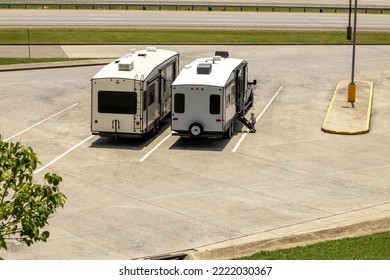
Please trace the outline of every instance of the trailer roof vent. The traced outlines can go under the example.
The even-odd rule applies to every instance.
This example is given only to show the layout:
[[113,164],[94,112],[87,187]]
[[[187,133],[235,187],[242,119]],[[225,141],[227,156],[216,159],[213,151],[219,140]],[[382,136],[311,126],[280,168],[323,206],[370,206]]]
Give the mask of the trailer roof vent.
[[210,74],[212,70],[212,64],[208,63],[200,63],[199,65],[198,63],[197,70],[197,74]]
[[146,52],[157,52],[157,48],[155,47],[147,47],[146,50]]
[[221,61],[222,59],[222,57],[220,56],[213,56],[212,60],[213,58],[213,62],[217,61]]
[[229,54],[228,51],[215,51],[215,56],[221,56],[223,58],[229,58]]
[[119,63],[118,66],[118,70],[121,71],[131,71],[134,67],[134,60],[129,58],[124,58],[126,59],[122,59]]

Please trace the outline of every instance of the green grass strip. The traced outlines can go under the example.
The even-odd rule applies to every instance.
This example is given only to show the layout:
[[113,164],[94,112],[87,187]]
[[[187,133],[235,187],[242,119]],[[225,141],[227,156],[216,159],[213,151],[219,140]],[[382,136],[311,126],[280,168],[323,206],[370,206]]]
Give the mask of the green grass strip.
[[68,61],[75,61],[86,60],[90,60],[90,58],[6,58],[0,57],[0,65],[20,64],[31,63],[49,62]]
[[385,232],[366,236],[353,238],[349,238],[331,241],[323,242],[303,247],[297,247],[273,251],[263,251],[241,259],[250,260],[390,260],[390,232]]
[[[154,30],[156,29],[30,29],[30,43],[33,44],[254,44],[258,45],[265,44],[352,44],[346,38],[346,32],[340,31],[291,31],[269,30],[212,30],[204,29],[200,30],[178,29],[174,30],[162,29]],[[26,44],[29,42],[27,29],[0,29],[1,44]],[[390,32],[366,32],[362,31],[357,33],[357,42],[360,44],[390,44]]]

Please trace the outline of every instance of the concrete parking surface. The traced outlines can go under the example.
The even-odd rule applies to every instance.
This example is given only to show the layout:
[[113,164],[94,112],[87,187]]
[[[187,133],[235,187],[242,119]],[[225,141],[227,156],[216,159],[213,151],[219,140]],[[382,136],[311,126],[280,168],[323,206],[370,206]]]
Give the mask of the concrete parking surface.
[[[157,137],[138,140],[112,140],[90,135],[90,79],[102,66],[95,66],[24,71],[0,72],[2,84],[0,91],[0,133],[4,139],[19,140],[34,148],[42,164],[35,175],[37,180],[50,170],[57,173],[64,179],[60,187],[68,198],[65,206],[49,222],[50,239],[45,243],[38,243],[30,247],[11,242],[7,251],[0,251],[4,259],[132,259],[192,249],[202,251],[275,238],[288,237],[320,230],[332,229],[348,233],[348,225],[380,219],[382,229],[389,226],[390,200],[390,95],[390,49],[386,46],[357,46],[356,80],[367,80],[374,83],[374,97],[370,132],[363,135],[335,135],[322,132],[321,128],[329,103],[338,81],[349,79],[351,69],[351,46],[203,46],[158,46],[178,51],[181,55],[181,67],[198,57],[212,56],[215,50],[227,50],[232,57],[245,58],[249,63],[249,78],[259,81],[255,89],[255,106],[250,110],[260,117],[256,133],[249,133],[237,122],[232,140],[187,140],[171,136],[168,119]],[[69,57],[118,57],[139,46],[59,46],[57,50]]]

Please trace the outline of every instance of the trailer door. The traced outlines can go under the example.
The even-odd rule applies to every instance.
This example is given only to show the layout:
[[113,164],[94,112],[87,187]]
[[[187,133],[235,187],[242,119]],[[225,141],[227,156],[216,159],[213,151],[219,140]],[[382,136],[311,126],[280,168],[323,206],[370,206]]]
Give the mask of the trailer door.
[[244,63],[239,66],[239,68],[235,70],[236,74],[236,79],[235,77],[236,83],[236,102],[237,112],[243,112],[245,108],[245,104],[247,101],[246,91],[247,85],[246,80],[247,82],[247,63]]
[[204,128],[211,132],[223,132],[223,126],[222,105],[222,99],[221,94],[210,94],[209,97],[209,110],[210,122],[206,124],[207,128]]
[[172,91],[171,86],[176,77],[176,64],[177,60],[175,60],[165,68],[161,70],[160,95],[160,112],[161,116],[164,116],[168,114],[171,110],[171,99]]

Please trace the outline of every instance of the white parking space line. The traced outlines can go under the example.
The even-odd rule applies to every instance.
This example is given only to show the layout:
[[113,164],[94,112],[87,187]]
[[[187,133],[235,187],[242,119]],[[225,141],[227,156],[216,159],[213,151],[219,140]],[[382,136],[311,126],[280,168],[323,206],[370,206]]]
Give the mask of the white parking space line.
[[156,150],[173,134],[171,133],[168,135],[162,140],[150,151],[144,156],[140,159],[140,162],[142,162],[147,158]]
[[4,140],[4,142],[6,142],[26,132],[35,127],[52,118],[74,107],[78,105],[80,103],[76,103],[72,105],[50,116],[38,122],[31,126],[16,134]]
[[[281,86],[275,94],[270,100],[260,114],[256,119],[256,124],[258,120],[263,116],[265,112],[277,96],[280,92],[282,90],[283,86]],[[241,137],[237,143],[234,147],[232,151],[233,153],[236,152],[239,147],[245,138],[248,134],[249,129],[247,129]]]
[[36,174],[40,172],[59,160],[64,157],[72,151],[74,150],[89,140],[95,136],[93,134],[82,141],[65,152],[51,161],[49,163],[34,171],[33,173]]

